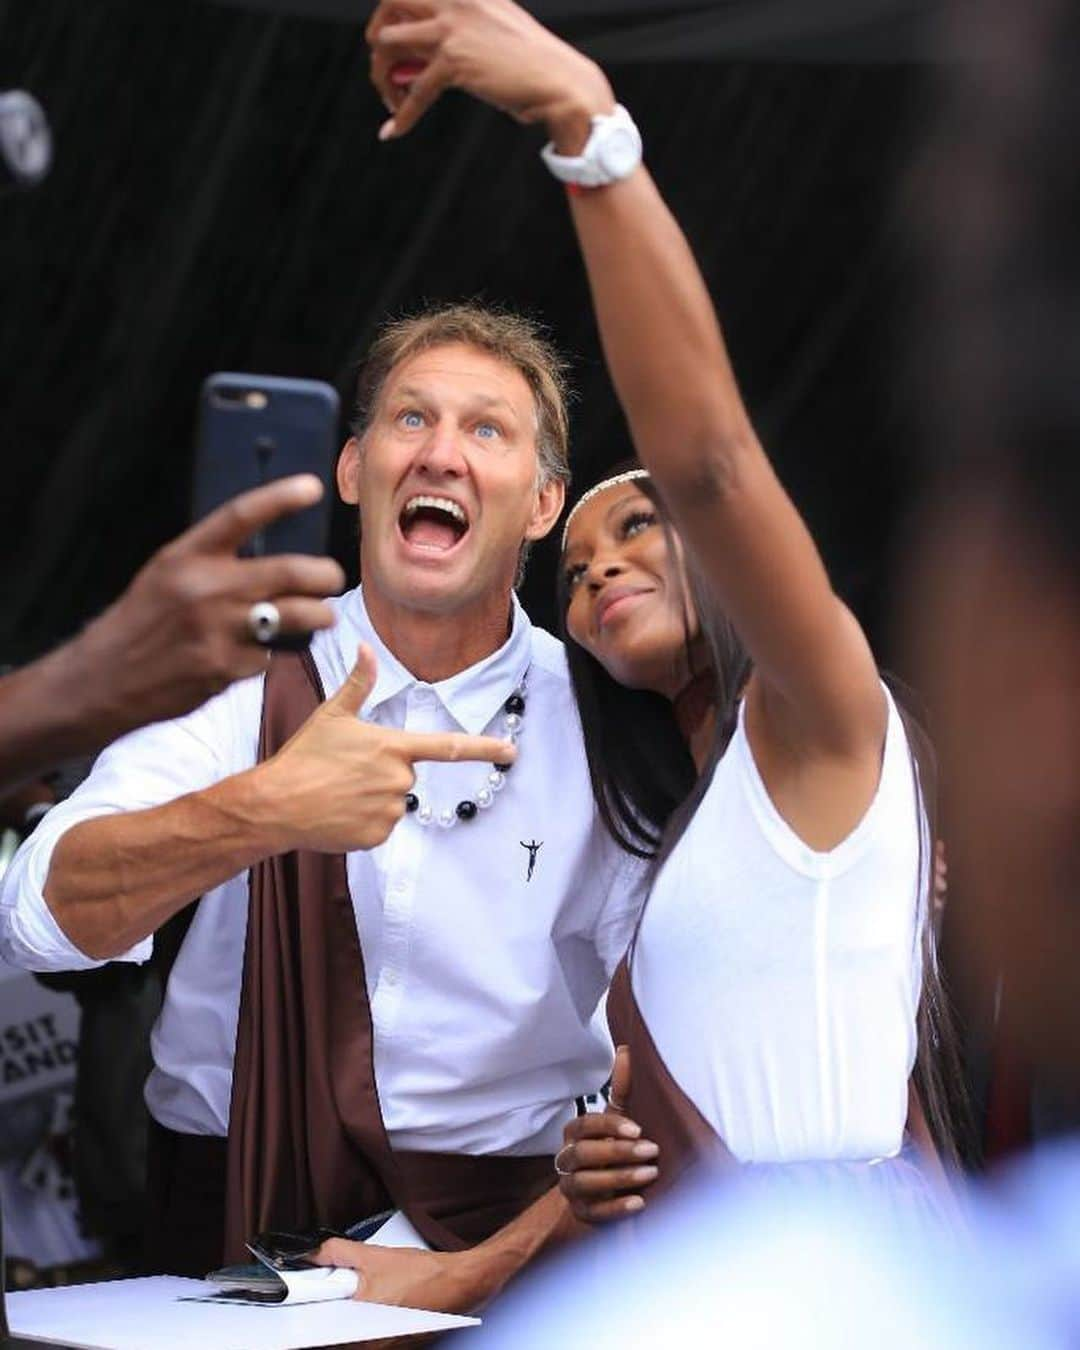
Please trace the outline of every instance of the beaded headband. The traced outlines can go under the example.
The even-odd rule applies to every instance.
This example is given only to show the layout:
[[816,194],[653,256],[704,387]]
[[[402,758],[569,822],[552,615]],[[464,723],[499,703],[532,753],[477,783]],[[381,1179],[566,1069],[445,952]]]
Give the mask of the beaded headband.
[[636,468],[613,476],[596,484],[583,494],[571,510],[566,519],[562,535],[561,551],[565,551],[569,527],[574,517],[582,507],[600,493],[616,486],[650,477],[649,471],[643,468]]

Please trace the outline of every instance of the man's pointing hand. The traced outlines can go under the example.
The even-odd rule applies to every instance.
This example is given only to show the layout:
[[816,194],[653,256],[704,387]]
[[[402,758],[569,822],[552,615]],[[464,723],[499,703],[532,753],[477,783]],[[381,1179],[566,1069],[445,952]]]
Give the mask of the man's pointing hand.
[[377,663],[369,647],[361,645],[354,667],[337,693],[317,710],[276,755],[252,772],[259,776],[266,822],[272,830],[276,853],[298,848],[329,852],[369,849],[383,842],[405,812],[405,798],[415,782],[414,764],[420,761],[510,763],[516,757],[513,745],[498,738],[453,733],[422,734],[381,727],[360,719],[359,714],[375,683]]

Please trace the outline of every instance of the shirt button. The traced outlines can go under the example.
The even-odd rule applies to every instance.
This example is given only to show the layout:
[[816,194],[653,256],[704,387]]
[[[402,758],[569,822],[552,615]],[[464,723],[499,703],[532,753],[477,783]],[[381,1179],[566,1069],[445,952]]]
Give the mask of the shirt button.
[[399,896],[404,894],[407,888],[407,885],[405,881],[400,879],[393,882],[391,888],[392,894]]
[[392,970],[388,970],[385,975],[385,982],[390,988],[395,987],[398,983],[399,977],[396,971]]

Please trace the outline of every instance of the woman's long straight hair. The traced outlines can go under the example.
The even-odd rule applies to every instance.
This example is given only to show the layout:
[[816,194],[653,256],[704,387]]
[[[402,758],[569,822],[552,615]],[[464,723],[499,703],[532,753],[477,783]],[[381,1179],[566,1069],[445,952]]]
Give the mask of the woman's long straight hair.
[[981,1162],[977,1131],[966,1085],[967,1077],[957,1013],[940,961],[938,943],[940,926],[935,897],[935,852],[938,833],[938,775],[936,754],[930,737],[912,710],[913,693],[894,678],[887,679],[903,725],[911,759],[920,831],[918,875],[923,886],[921,939],[922,983],[916,1022],[917,1050],[913,1079],[935,1144],[944,1161],[953,1167],[972,1166]]
[[[685,659],[691,677],[711,669],[715,683],[716,732],[703,772],[698,773],[670,701],[657,693],[622,686],[566,630],[570,593],[563,568],[559,572],[559,615],[581,725],[595,804],[606,827],[619,846],[659,868],[678,842],[693,817],[733,733],[738,705],[752,665],[733,627],[713,601],[691,561],[687,557],[684,605]],[[946,989],[938,956],[934,915],[934,842],[936,838],[936,760],[931,742],[911,712],[906,692],[893,689],[911,756],[920,825],[918,877],[923,888],[919,909],[922,920],[922,987],[917,1016],[917,1054],[914,1079],[935,1145],[948,1164],[971,1159],[974,1135],[952,1000]],[[654,505],[667,538],[669,558],[677,557],[674,528],[650,477],[634,484]],[[704,643],[694,642],[693,614],[697,614]],[[613,473],[640,466],[632,462],[615,468]]]

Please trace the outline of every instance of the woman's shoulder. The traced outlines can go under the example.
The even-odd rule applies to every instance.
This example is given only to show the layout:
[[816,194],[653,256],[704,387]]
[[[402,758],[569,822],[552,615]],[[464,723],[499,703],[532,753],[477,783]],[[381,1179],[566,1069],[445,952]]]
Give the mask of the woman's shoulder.
[[747,827],[752,828],[789,867],[807,876],[837,875],[867,853],[876,839],[915,822],[918,777],[905,725],[893,694],[883,682],[882,687],[887,706],[887,720],[878,781],[864,812],[844,838],[828,849],[817,849],[803,839],[774,802],[758,765],[747,729],[747,700],[739,703],[734,729],[725,750],[719,756],[701,795],[697,811],[697,832],[731,828],[745,838]]

